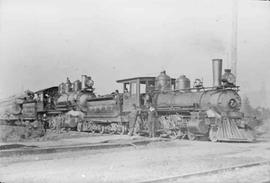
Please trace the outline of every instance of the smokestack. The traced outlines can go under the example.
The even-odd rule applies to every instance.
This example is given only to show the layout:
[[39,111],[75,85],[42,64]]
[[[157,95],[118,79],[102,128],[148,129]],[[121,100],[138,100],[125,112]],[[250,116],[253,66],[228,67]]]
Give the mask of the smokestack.
[[217,87],[221,86],[222,69],[222,59],[213,59],[212,62],[213,78],[213,87]]
[[85,84],[87,76],[88,75],[81,75],[81,88],[83,91],[86,87]]

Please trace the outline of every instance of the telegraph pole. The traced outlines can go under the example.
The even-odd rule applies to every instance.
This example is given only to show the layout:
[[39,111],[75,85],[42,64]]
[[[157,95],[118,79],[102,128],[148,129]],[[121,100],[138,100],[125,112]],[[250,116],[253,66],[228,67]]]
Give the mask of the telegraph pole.
[[[233,74],[234,74],[237,80],[237,69],[238,53],[237,55],[238,47],[238,37],[237,39],[238,33],[238,0],[232,0],[232,25],[231,42],[231,69]],[[270,0],[258,0],[261,1],[270,1]]]
[[231,42],[231,68],[232,72],[235,76],[237,79],[237,63],[238,57],[237,53],[238,39],[237,40],[238,32],[238,0],[232,0],[232,25]]

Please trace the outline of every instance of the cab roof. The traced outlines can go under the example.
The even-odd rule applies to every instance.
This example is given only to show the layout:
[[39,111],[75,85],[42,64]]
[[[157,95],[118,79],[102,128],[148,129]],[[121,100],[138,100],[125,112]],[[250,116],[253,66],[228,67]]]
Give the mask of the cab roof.
[[125,83],[130,81],[139,80],[141,81],[152,80],[154,81],[155,79],[155,77],[133,77],[135,78],[131,78],[119,80],[115,81],[118,83]]
[[[155,78],[157,77],[133,77],[135,78],[131,78],[119,80],[115,81],[118,83],[126,83],[130,81],[139,80],[145,82],[143,81],[150,80],[155,81]],[[174,83],[175,83],[176,78],[175,80],[175,78],[171,78],[171,82]]]
[[54,86],[52,87],[47,88],[40,90],[39,90],[34,93],[42,93],[47,91],[58,90],[58,86]]

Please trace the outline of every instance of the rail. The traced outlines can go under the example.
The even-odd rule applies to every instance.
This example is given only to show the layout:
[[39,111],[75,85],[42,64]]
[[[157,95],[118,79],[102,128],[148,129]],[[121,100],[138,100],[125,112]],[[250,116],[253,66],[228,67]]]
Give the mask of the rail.
[[180,179],[190,178],[198,176],[208,175],[215,174],[226,171],[231,171],[236,170],[242,168],[247,168],[259,166],[266,165],[270,165],[270,161],[264,161],[260,162],[255,162],[246,164],[242,164],[228,167],[217,169],[210,170],[206,171],[191,173],[192,174],[187,174],[175,176],[167,177],[151,180],[139,182],[137,183],[158,183],[176,182]]

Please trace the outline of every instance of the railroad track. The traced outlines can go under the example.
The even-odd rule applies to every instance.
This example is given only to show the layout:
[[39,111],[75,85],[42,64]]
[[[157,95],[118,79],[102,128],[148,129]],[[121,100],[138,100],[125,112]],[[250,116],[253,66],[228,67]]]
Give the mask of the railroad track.
[[177,176],[165,177],[157,179],[150,180],[139,182],[140,183],[160,183],[175,182],[179,180],[179,179],[183,179],[195,177],[199,176],[208,175],[217,174],[226,171],[232,171],[237,169],[253,167],[265,165],[270,165],[270,161],[263,161],[261,162],[257,162],[246,164],[237,165],[223,168],[219,169],[208,170],[208,171],[197,172],[189,174],[179,175]]

